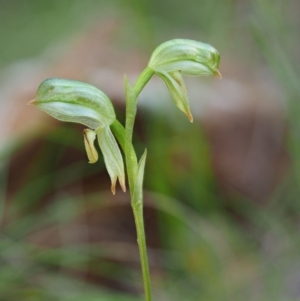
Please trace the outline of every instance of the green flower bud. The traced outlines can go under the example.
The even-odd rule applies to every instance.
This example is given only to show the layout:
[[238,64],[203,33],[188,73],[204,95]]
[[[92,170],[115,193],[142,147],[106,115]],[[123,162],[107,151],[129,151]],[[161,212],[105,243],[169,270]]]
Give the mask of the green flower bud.
[[35,99],[28,104],[33,104],[55,118],[62,121],[80,123],[85,125],[93,129],[103,126],[110,125],[116,118],[113,106],[109,98],[101,91],[92,85],[72,80],[54,78],[46,80],[40,84]]
[[157,47],[153,53],[148,64],[149,67],[159,76],[163,79],[167,86],[177,107],[186,114],[190,121],[192,122],[193,118],[190,111],[189,104],[184,82],[180,74],[194,76],[202,75],[207,76],[215,75],[221,78],[221,75],[218,69],[220,61],[220,56],[217,50],[211,46],[207,44],[191,40],[179,39],[175,39],[164,43]]
[[94,144],[96,136],[98,136],[99,145],[104,157],[104,161],[112,183],[111,189],[114,195],[117,178],[119,180],[122,190],[126,192],[125,181],[125,176],[123,159],[117,143],[110,129],[110,125],[114,122],[116,118],[113,106],[109,98],[101,91],[95,87],[88,84],[70,80],[54,78],[48,79],[41,83],[38,89],[36,97],[33,101],[29,102],[58,120],[83,124],[92,129],[84,129],[84,143],[88,158],[90,163],[95,163],[98,159],[98,154]]

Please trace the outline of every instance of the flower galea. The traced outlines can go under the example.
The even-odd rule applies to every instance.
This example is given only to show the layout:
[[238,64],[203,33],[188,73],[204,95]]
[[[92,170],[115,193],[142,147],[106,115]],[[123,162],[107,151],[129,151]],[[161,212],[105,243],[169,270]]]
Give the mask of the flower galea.
[[90,163],[95,163],[98,159],[98,154],[94,144],[96,137],[100,148],[103,155],[105,164],[111,180],[111,189],[114,195],[117,179],[118,179],[121,187],[124,192],[126,192],[124,166],[123,159],[118,145],[110,129],[110,125],[115,121],[116,117],[113,106],[110,100],[102,91],[91,85],[77,81],[57,78],[53,78],[46,80],[40,84],[35,99],[29,102],[58,120],[62,121],[79,123],[85,125],[90,129],[83,130],[84,138],[84,143],[88,158]]
[[222,77],[218,69],[220,61],[220,56],[217,50],[208,44],[196,41],[184,39],[175,39],[166,42],[157,47],[154,51],[147,66],[152,69],[156,75],[162,78],[170,92],[173,100],[178,108],[185,113],[190,121],[192,122],[193,118],[190,110],[188,98],[182,75],[195,76],[214,76]]

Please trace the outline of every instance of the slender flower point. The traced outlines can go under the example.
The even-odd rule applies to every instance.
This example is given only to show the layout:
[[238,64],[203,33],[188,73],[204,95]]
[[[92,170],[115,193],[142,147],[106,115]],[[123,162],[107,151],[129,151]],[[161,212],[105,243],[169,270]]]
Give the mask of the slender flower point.
[[84,143],[88,158],[90,163],[95,163],[98,159],[98,153],[94,145],[94,141],[98,136],[98,142],[104,158],[104,161],[112,183],[112,191],[114,195],[117,178],[119,180],[122,190],[126,192],[125,181],[125,176],[123,159],[117,143],[110,129],[110,125],[116,120],[116,117],[113,106],[109,98],[101,91],[95,87],[88,84],[76,81],[56,78],[44,80],[39,87],[35,99],[29,102],[58,120],[83,124],[91,128],[83,130],[84,138]]
[[87,154],[89,161],[89,163],[93,164],[93,163],[97,162],[98,158],[98,153],[94,145],[94,142],[96,138],[96,134],[93,130],[87,129],[86,128],[83,132],[84,138],[84,143]]
[[221,80],[222,78],[222,76],[219,70],[216,71],[216,76],[220,78]]
[[165,82],[177,107],[187,115],[188,119],[192,122],[193,118],[190,110],[188,98],[184,82],[181,75],[196,76],[217,76],[221,78],[221,75],[219,71],[220,56],[217,50],[208,44],[196,41],[183,39],[174,39],[166,42],[157,47],[154,51],[149,61],[148,66]]

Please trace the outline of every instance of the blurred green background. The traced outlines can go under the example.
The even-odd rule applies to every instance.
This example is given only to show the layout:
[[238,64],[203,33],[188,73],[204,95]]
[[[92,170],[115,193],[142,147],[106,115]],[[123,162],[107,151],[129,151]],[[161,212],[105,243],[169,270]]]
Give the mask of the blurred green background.
[[221,54],[222,82],[214,78],[186,79],[196,121],[192,124],[173,106],[165,88],[157,79],[153,79],[151,87],[142,94],[136,129],[135,143],[140,155],[146,146],[149,152],[145,180],[145,215],[154,300],[257,301],[300,301],[300,105],[300,38],[300,4],[298,0],[260,0],[242,1],[190,0],[181,1],[159,0],[98,1],[60,0],[0,0],[0,67],[1,165],[0,300],[99,300],[108,301],[143,300],[141,275],[133,221],[128,195],[118,191],[116,197],[111,196],[108,177],[102,159],[95,165],[88,165],[84,150],[81,126],[56,122],[26,105],[43,79],[54,76],[75,78],[96,84],[115,100],[118,117],[123,120],[122,76],[126,72],[133,81],[146,65],[153,49],[162,42],[174,38],[191,38],[212,44]]

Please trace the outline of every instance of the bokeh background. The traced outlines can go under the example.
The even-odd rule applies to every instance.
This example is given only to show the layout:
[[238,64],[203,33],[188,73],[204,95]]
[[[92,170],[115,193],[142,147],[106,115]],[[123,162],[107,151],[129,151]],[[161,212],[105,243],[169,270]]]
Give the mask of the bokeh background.
[[128,195],[118,190],[116,196],[111,196],[109,179],[102,160],[93,165],[88,165],[83,143],[82,126],[57,122],[26,103],[33,98],[40,81],[50,77],[64,77],[88,82],[105,91],[113,101],[120,121],[124,121],[123,77],[126,72],[132,83],[146,65],[152,51],[162,42],[175,38],[188,38],[210,43],[221,52],[221,72],[224,78],[186,78],[194,120],[192,125],[173,104],[163,83],[154,77],[141,95],[134,141],[139,154],[148,149],[145,183],[145,217],[154,300],[257,301],[300,301],[300,64],[300,2],[296,0],[189,0],[181,1],[159,0],[110,0],[42,0],[0,0],[0,139],[1,172],[0,185],[0,300],[62,300],[111,301],[144,300],[135,230]]

